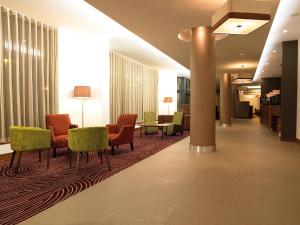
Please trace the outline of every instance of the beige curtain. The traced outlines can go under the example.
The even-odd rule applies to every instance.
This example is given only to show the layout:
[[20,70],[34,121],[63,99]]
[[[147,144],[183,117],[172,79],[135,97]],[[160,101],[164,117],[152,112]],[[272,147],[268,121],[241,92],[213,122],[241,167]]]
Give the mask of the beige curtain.
[[138,116],[138,121],[143,120],[143,115],[145,111],[150,111],[157,112],[157,94],[158,72],[156,69],[147,66],[115,52],[110,52],[110,114],[111,122],[115,123],[118,117],[122,113],[136,113]]
[[0,58],[1,62],[0,73],[0,142],[8,142],[9,126],[14,125],[18,125],[44,127],[44,118],[47,113],[52,113],[56,112],[57,100],[57,81],[56,70],[57,48],[57,31],[53,28],[32,19],[26,17],[1,6],[0,25]]

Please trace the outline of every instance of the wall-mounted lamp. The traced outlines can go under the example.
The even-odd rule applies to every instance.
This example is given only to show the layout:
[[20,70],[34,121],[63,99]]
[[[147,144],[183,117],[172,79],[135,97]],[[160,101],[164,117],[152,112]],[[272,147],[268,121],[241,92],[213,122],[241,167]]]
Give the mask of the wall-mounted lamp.
[[91,97],[91,88],[88,86],[74,86],[74,98],[78,98],[81,99],[82,109],[82,127],[84,127],[84,100]]

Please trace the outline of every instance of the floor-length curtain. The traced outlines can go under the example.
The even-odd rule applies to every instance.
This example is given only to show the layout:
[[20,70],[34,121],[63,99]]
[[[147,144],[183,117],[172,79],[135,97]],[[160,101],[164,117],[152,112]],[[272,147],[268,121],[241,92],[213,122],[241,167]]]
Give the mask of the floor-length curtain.
[[129,58],[121,55],[115,52],[110,52],[110,114],[111,122],[116,122],[118,116],[122,113],[136,113],[140,122],[143,118],[143,113],[146,111],[150,111],[157,112],[157,93],[158,71],[155,69],[140,63]]
[[0,73],[0,142],[8,141],[9,132],[9,126],[14,125],[18,125],[44,127],[44,120],[45,114],[56,112],[57,102],[57,77],[56,70],[57,48],[57,30],[53,28],[34,20],[12,11],[1,6],[0,25],[1,23],[0,34],[0,58],[1,62]]

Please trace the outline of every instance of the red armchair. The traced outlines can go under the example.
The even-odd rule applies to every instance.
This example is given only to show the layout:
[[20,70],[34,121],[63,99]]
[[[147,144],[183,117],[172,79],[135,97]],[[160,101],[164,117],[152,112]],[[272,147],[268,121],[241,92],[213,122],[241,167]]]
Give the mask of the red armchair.
[[137,116],[136,114],[121,114],[117,120],[117,124],[113,124],[107,125],[108,129],[109,146],[110,145],[111,146],[111,150],[112,156],[114,153],[114,147],[117,146],[124,144],[130,144],[132,152],[134,149],[133,144],[133,140],[134,132]]
[[46,115],[46,128],[50,130],[51,132],[51,145],[53,149],[53,157],[56,157],[56,149],[59,148],[64,148],[68,147],[68,130],[72,128],[77,128],[78,126],[74,124],[71,124],[70,118],[68,114],[48,114],[50,115]]

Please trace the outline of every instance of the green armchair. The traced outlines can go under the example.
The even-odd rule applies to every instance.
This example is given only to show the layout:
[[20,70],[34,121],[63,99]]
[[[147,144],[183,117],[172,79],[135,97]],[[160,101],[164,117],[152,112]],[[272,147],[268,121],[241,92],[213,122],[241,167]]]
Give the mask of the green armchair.
[[[183,123],[184,113],[182,112],[175,112],[172,120],[172,125],[168,126],[167,133],[167,135],[174,135],[179,132],[183,135],[184,129]],[[164,132],[166,132],[166,129],[164,129]]]
[[[105,127],[89,127],[85,128],[81,128],[69,129],[68,132],[68,145],[70,150],[75,152],[77,153],[76,172],[78,173],[79,169],[79,165],[80,157],[81,153],[85,152],[86,153],[87,161],[88,161],[89,154],[88,153],[92,151],[98,151],[98,157],[100,154],[101,158],[101,164],[102,162],[102,150],[103,152],[104,150],[109,170],[111,170],[107,149],[108,149],[108,129]],[[70,157],[70,169],[72,166],[72,157]]]
[[21,159],[22,153],[22,152],[35,150],[39,150],[39,162],[41,162],[41,150],[48,150],[47,159],[47,170],[49,167],[49,154],[51,146],[51,134],[49,130],[33,127],[11,126],[10,129],[11,148],[13,151],[12,157],[9,166],[12,167],[16,153],[17,152],[19,152],[19,156],[16,169],[19,167]]
[[[156,117],[155,112],[144,112],[144,124],[155,124],[156,122]],[[158,131],[158,127],[146,127],[145,129],[145,133],[147,134],[151,134],[159,132]]]

